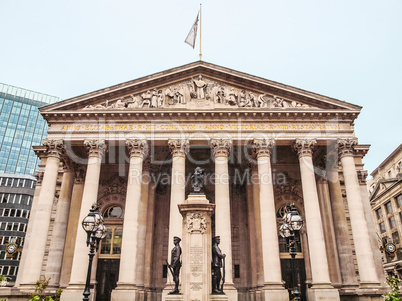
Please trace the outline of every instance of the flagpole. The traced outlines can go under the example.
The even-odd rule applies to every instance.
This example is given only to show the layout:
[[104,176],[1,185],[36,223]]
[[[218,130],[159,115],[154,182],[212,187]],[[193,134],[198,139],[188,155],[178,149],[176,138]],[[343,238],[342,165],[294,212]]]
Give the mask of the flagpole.
[[200,2],[200,56],[199,54],[200,58],[200,62],[202,59],[202,53],[201,48],[202,34],[201,36],[202,30],[202,23],[201,19],[202,21],[201,12],[202,5]]

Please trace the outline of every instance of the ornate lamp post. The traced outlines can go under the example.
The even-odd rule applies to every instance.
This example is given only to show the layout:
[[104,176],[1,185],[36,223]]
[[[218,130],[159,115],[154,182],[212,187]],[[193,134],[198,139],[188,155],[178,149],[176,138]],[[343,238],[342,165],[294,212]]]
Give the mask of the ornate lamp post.
[[99,211],[100,211],[100,207],[96,204],[93,204],[88,215],[83,219],[82,224],[83,229],[87,232],[87,246],[90,246],[89,258],[89,262],[86,283],[85,288],[83,294],[84,296],[83,301],[89,301],[90,289],[90,281],[92,265],[93,258],[95,253],[98,249],[100,241],[104,238],[106,234],[105,227],[103,224],[103,218]]
[[302,229],[303,225],[303,219],[299,214],[296,208],[295,204],[290,205],[286,205],[285,212],[283,219],[283,223],[280,228],[279,232],[282,237],[286,238],[287,244],[289,248],[289,253],[291,256],[291,264],[293,288],[293,301],[297,301],[301,300],[300,295],[299,284],[295,282],[297,282],[294,262],[296,255],[296,245],[299,241],[298,240],[298,236],[294,235]]

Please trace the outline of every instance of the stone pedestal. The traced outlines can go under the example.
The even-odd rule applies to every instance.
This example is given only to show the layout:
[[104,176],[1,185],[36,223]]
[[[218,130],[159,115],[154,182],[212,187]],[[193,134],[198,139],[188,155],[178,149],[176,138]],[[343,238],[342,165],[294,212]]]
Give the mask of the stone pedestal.
[[[181,285],[181,291],[184,301],[192,301],[190,300],[205,301],[210,300],[210,295],[212,288],[211,270],[212,250],[211,225],[211,216],[215,210],[215,205],[209,203],[204,194],[190,194],[184,204],[178,205],[183,218],[182,256]],[[167,298],[164,300],[172,300]]]

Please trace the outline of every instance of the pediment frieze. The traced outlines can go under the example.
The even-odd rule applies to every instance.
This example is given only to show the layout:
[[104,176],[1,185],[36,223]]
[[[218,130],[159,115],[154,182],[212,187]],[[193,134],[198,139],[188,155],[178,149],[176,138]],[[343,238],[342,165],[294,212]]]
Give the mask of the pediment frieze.
[[242,87],[235,86],[230,84],[200,75],[173,84],[161,86],[131,94],[126,95],[115,99],[108,99],[102,103],[92,104],[88,104],[81,110],[99,110],[103,111],[116,110],[138,110],[185,109],[193,110],[202,109],[246,109],[303,109],[307,108],[312,109],[319,109],[297,101],[282,98],[272,94],[264,93]]

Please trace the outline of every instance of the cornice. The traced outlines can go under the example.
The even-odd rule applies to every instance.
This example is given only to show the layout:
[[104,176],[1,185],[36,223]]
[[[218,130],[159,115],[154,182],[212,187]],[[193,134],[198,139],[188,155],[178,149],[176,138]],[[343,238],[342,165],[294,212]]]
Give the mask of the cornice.
[[196,75],[202,74],[210,77],[213,79],[219,79],[223,80],[228,84],[239,87],[247,87],[263,93],[271,93],[279,97],[290,98],[294,100],[313,105],[323,106],[324,105],[330,109],[341,108],[345,110],[360,111],[362,107],[339,100],[304,90],[241,72],[202,61],[198,61],[186,65],[174,68],[113,86],[59,102],[41,108],[40,112],[50,111],[59,108],[75,109],[81,102],[89,100],[96,102],[103,102],[107,99],[111,99],[116,98],[133,93],[138,93],[157,86],[173,84]]
[[121,121],[132,121],[134,117],[136,121],[149,121],[150,118],[155,119],[167,120],[172,119],[176,120],[179,119],[188,120],[200,118],[218,120],[232,120],[241,118],[246,119],[255,120],[255,118],[265,118],[273,121],[278,120],[298,119],[301,121],[324,121],[339,120],[351,123],[358,117],[360,111],[320,110],[282,110],[262,110],[258,108],[256,109],[241,110],[235,109],[228,109],[223,111],[217,110],[202,110],[198,111],[188,110],[160,110],[156,109],[152,110],[124,110],[96,111],[43,111],[42,114],[49,124],[54,123],[70,121],[81,121],[82,123],[83,118],[89,121],[103,119]]

